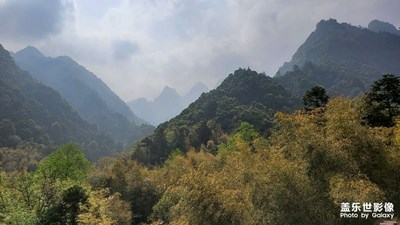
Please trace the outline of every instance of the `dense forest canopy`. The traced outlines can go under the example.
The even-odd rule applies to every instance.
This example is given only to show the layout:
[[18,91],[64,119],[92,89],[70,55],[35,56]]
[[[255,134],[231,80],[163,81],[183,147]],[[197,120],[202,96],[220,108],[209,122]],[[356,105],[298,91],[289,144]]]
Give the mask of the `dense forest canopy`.
[[[363,99],[352,100],[341,97],[330,100],[326,106],[309,111],[300,110],[293,113],[276,113],[274,121],[274,130],[268,138],[262,135],[249,123],[243,122],[232,136],[218,146],[215,153],[191,150],[185,154],[180,151],[173,151],[164,163],[157,167],[147,167],[125,156],[103,159],[88,173],[85,161],[75,145],[65,145],[40,163],[37,171],[33,173],[19,172],[1,174],[0,184],[1,192],[0,208],[3,209],[0,220],[5,222],[29,220],[32,224],[51,224],[55,223],[82,224],[124,224],[310,224],[376,224],[377,219],[345,219],[339,217],[341,202],[388,202],[395,205],[400,204],[399,182],[400,132],[399,122],[392,127],[370,127],[363,122]],[[65,174],[65,165],[71,173]]]

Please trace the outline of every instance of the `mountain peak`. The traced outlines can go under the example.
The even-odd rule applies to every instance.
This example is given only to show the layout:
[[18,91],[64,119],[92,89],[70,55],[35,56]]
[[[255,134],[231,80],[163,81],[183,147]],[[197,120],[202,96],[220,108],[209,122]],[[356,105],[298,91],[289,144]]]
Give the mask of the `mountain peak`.
[[159,96],[154,99],[154,102],[160,102],[171,101],[173,99],[180,99],[181,97],[174,88],[172,88],[167,85],[168,86],[165,86]]
[[337,31],[345,29],[346,26],[344,25],[350,25],[345,23],[340,23],[335,19],[331,19],[333,18],[326,20],[321,20],[321,21],[317,23],[315,32],[317,33],[324,34],[329,34],[333,32],[337,32]]
[[234,73],[229,75],[216,90],[221,91],[231,96],[234,96],[240,103],[246,104],[253,101],[258,102],[262,102],[266,101],[268,91],[276,96],[283,96],[286,98],[290,98],[290,94],[281,86],[273,81],[273,79],[263,73],[259,73],[250,69],[237,69]]
[[197,82],[188,92],[185,97],[192,98],[194,96],[195,99],[192,99],[190,100],[192,101],[196,100],[197,97],[200,96],[201,93],[209,91],[209,89],[205,84],[201,82]]
[[393,34],[400,35],[400,30],[396,29],[396,28],[393,24],[386,22],[381,21],[374,19],[376,20],[372,20],[368,25],[368,29],[375,32],[388,32]]
[[175,91],[175,89],[170,87],[167,85],[163,88],[163,92],[166,91]]
[[197,82],[190,90],[189,92],[199,90],[208,90],[207,84],[206,86],[205,84],[201,82]]
[[157,125],[161,123],[169,120],[180,113],[182,110],[197,99],[198,99],[201,94],[208,91],[208,89],[206,85],[200,82],[195,84],[185,96],[180,96],[175,89],[168,86],[165,86],[159,96],[156,97],[153,101],[149,101],[144,98],[141,98],[128,102],[128,104],[131,108],[133,112],[152,124]]
[[[316,30],[312,32],[302,45],[298,49],[289,63],[285,63],[280,69],[275,78],[296,96],[302,97],[306,90],[316,85],[322,85],[331,95],[345,95],[350,97],[354,97],[367,91],[370,84],[375,80],[379,79],[382,74],[398,74],[400,70],[400,66],[398,62],[398,53],[400,49],[400,36],[390,34],[386,32],[380,32],[385,27],[390,31],[396,30],[394,26],[390,24],[378,21],[371,22],[368,29],[358,26],[354,26],[347,23],[338,23],[335,19],[323,20],[318,23]],[[375,27],[379,32],[371,31]],[[307,66],[307,63],[313,63]]]
[[163,95],[179,95],[176,90],[177,89],[172,88],[167,85],[163,88],[163,89],[160,95],[160,96]]
[[29,46],[25,47],[25,48],[21,50],[16,53],[17,56],[28,57],[45,57],[38,49],[32,46]]
[[341,25],[336,21],[338,20],[334,19],[331,18],[327,20],[321,20],[321,21],[317,23],[316,27],[319,28],[331,27],[335,27],[339,25]]

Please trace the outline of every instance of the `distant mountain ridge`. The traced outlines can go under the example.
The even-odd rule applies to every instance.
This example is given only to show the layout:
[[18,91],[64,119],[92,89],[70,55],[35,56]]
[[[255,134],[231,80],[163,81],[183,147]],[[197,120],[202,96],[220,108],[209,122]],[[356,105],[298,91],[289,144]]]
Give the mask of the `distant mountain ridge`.
[[33,47],[29,46],[14,55],[16,63],[23,69],[31,73],[36,79],[58,91],[79,114],[86,120],[97,125],[99,129],[113,137],[117,142],[129,145],[138,139],[151,133],[152,128],[145,125],[139,127],[139,125],[145,121],[133,114],[127,105],[102,81],[95,75],[77,63],[67,56],[61,56],[54,58],[44,56],[40,51]]
[[380,78],[383,73],[400,74],[400,37],[387,32],[375,32],[365,28],[357,27],[344,23],[339,23],[333,19],[320,21],[317,25],[316,28],[299,48],[293,56],[290,62],[286,62],[279,70],[274,78],[297,97],[301,97],[306,90],[316,85],[320,85],[326,88],[331,95],[344,95],[353,97],[363,93],[368,90],[369,85],[374,81]]
[[258,73],[249,69],[239,69],[225,79],[220,86],[210,92],[204,93],[177,116],[167,122],[160,124],[156,129],[154,134],[144,139],[137,144],[134,149],[133,157],[143,162],[152,164],[161,162],[166,159],[172,150],[179,149],[185,152],[191,149],[207,148],[208,151],[213,151],[216,145],[221,143],[224,135],[233,133],[239,126],[241,122],[247,122],[253,125],[257,131],[263,134],[267,134],[272,126],[275,112],[280,111],[288,112],[300,107],[299,100],[295,98],[279,84],[269,77],[262,73]]
[[163,122],[167,121],[177,115],[186,107],[191,103],[197,99],[202,93],[210,91],[204,83],[198,82],[190,89],[186,95],[182,96],[178,94],[176,90],[166,85],[160,94],[153,101],[149,101],[145,98],[141,98],[127,102],[128,106],[130,106],[132,111],[137,115],[142,118],[154,125],[157,125]]
[[21,144],[28,143],[35,145],[40,145],[44,147],[46,151],[52,150],[59,145],[73,141],[83,146],[88,157],[93,160],[97,160],[101,156],[113,154],[118,148],[110,137],[101,133],[95,126],[91,125],[82,119],[55,90],[46,86],[32,78],[29,74],[19,69],[8,52],[0,45],[0,146],[14,147]]

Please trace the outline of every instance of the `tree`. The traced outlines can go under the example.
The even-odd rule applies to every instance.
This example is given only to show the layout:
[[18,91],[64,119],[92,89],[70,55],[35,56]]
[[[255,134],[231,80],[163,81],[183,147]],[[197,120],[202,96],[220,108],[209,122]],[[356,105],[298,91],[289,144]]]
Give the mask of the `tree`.
[[308,90],[307,90],[302,100],[306,110],[308,111],[317,108],[324,106],[328,101],[330,96],[326,95],[326,92],[324,88],[320,86],[316,86]]
[[370,126],[383,126],[390,127],[395,125],[394,117],[400,115],[400,77],[389,74],[383,76],[380,80],[375,81],[371,88],[370,92],[366,94],[365,101],[364,118]]
[[52,153],[45,159],[41,161],[38,167],[37,174],[42,177],[46,178],[64,180],[82,181],[86,177],[89,170],[90,165],[89,161],[85,158],[84,154],[80,148],[80,147],[73,143],[69,143],[60,147]]
[[82,187],[78,185],[75,185],[63,191],[61,201],[54,205],[48,208],[45,212],[39,215],[39,224],[47,225],[56,224],[63,224],[78,225],[78,216],[80,212],[81,205],[87,203],[88,197],[86,190]]
[[122,225],[127,225],[131,224],[131,215],[129,203],[121,199],[121,194],[117,193],[111,194],[109,189],[99,189],[101,190],[91,191],[90,193],[90,197],[88,200],[87,204],[82,205],[78,219],[78,224],[83,225],[101,224],[102,225],[111,225],[115,224]]

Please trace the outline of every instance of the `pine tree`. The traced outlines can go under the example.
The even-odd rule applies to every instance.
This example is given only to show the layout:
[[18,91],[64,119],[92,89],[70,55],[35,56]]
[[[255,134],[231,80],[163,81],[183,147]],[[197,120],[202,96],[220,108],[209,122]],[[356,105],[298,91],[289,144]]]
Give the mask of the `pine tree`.
[[324,88],[320,86],[316,86],[308,90],[307,90],[302,100],[305,108],[308,111],[324,106],[328,101],[329,100],[329,96],[326,95],[326,92]]
[[365,101],[364,118],[370,126],[383,126],[390,127],[395,124],[394,117],[400,115],[400,77],[389,74],[383,76],[380,80],[375,81],[371,88],[370,92],[366,94]]

